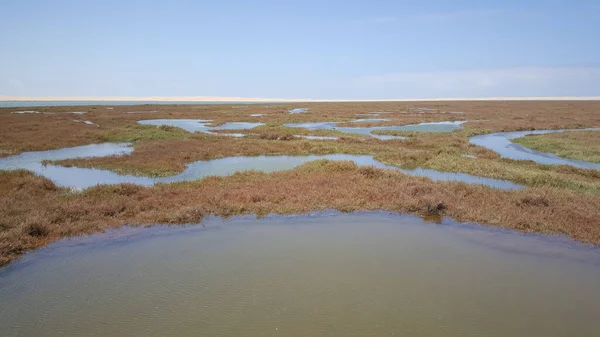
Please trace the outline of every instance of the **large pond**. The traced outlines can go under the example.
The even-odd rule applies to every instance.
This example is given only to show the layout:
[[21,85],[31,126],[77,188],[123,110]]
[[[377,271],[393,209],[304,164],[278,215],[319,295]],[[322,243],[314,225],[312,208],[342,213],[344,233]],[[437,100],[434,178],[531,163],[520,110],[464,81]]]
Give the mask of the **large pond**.
[[477,136],[470,138],[470,142],[476,145],[484,147],[499,153],[503,157],[518,160],[530,160],[540,164],[555,165],[569,165],[577,167],[600,170],[600,164],[578,160],[562,158],[550,153],[539,152],[511,142],[512,139],[520,138],[527,135],[538,134],[544,134],[562,132],[591,131],[600,131],[600,128],[589,128],[585,129],[559,130],[539,130],[510,132],[496,133]]
[[[372,131],[396,131],[419,132],[453,132],[451,131],[462,129],[462,124],[467,121],[446,121],[444,122],[430,122],[411,125],[397,126],[361,127],[339,127],[337,122],[321,122],[295,123],[285,124],[285,126],[303,128],[310,130],[318,130],[323,129],[339,131],[345,133],[367,135],[382,140],[401,139],[405,139],[405,137],[373,134]],[[381,121],[383,119],[358,119],[353,121],[358,123],[365,122]]]
[[407,170],[384,164],[367,155],[351,155],[341,154],[298,156],[275,156],[233,157],[204,161],[191,162],[181,174],[166,177],[156,178],[122,175],[107,170],[70,167],[42,164],[43,160],[60,160],[76,158],[97,157],[128,154],[134,149],[126,143],[106,143],[96,144],[56,150],[24,153],[15,156],[0,158],[0,170],[26,169],[51,180],[61,186],[79,189],[90,187],[100,184],[108,184],[131,183],[148,186],[158,183],[166,183],[195,180],[210,176],[225,176],[241,171],[254,170],[270,172],[292,169],[306,162],[323,159],[352,161],[360,166],[372,166],[385,169],[398,170],[410,175],[428,177],[434,180],[447,181],[460,181],[468,183],[479,184],[501,189],[521,189],[521,186],[508,181],[474,176],[462,173],[441,172],[428,169],[421,169]]
[[523,336],[532,337],[597,336],[600,329],[600,251],[564,239],[524,235],[444,220],[441,225],[426,223],[418,217],[377,213],[340,214],[329,213],[310,216],[273,216],[259,220],[249,217],[228,220],[210,219],[201,226],[132,228],[60,242],[26,255],[0,272],[0,335],[5,336],[451,336]]

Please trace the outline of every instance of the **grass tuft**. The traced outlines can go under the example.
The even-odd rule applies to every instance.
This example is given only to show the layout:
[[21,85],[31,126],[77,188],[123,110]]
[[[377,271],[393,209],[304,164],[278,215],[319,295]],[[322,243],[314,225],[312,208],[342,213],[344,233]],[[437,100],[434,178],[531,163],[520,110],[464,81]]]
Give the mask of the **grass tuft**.
[[542,196],[526,196],[522,198],[516,203],[518,206],[525,206],[544,207],[548,207],[550,204],[549,200],[546,197]]

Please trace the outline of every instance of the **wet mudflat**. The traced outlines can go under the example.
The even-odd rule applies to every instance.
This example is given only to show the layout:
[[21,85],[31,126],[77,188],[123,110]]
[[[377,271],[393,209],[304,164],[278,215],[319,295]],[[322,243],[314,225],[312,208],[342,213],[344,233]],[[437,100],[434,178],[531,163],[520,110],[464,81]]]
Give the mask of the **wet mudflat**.
[[251,217],[235,218],[225,221],[213,218],[203,222],[203,226],[132,228],[59,242],[25,256],[0,272],[0,336],[153,336],[166,335],[189,336],[437,336],[595,336],[600,329],[597,314],[600,310],[600,252],[596,249],[560,238],[525,235],[444,220],[441,224],[426,223],[418,217],[381,213],[327,214],[308,216],[271,216],[258,220]]

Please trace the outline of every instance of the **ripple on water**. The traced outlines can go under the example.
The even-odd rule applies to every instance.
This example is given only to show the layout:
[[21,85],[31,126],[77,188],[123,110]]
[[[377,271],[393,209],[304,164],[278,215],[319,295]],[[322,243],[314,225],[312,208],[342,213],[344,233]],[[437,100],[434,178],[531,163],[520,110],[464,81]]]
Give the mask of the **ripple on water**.
[[577,244],[443,220],[438,226],[416,217],[379,212],[346,214],[328,212],[306,216],[237,217],[226,221],[214,218],[204,221],[203,226],[132,228],[63,241],[32,253],[0,272],[0,335],[46,336],[51,335],[120,336],[145,334],[187,336],[275,336],[280,335],[351,336],[528,336],[532,337],[595,336],[600,326],[595,314],[600,311],[600,258],[598,250]]

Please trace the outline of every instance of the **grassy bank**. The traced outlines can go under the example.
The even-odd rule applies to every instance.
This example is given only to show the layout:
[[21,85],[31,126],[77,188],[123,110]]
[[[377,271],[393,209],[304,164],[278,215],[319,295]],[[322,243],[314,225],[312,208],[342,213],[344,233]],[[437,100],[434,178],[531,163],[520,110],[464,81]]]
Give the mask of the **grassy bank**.
[[0,172],[0,188],[4,193],[0,197],[0,264],[7,263],[29,250],[64,237],[92,233],[129,224],[144,224],[163,223],[180,224],[199,221],[206,215],[232,216],[241,214],[300,213],[330,209],[349,211],[382,209],[397,212],[424,215],[447,215],[461,221],[469,221],[515,229],[528,232],[561,233],[582,241],[600,244],[600,197],[583,195],[553,188],[534,188],[521,191],[502,191],[462,183],[434,182],[427,179],[407,176],[397,172],[357,166],[350,162],[317,161],[306,164],[294,170],[273,173],[245,172],[226,177],[213,177],[193,182],[141,187],[133,185],[116,185],[95,187],[76,194],[57,187],[49,181],[24,171]]
[[514,142],[538,151],[551,153],[561,157],[598,163],[600,163],[600,131],[578,131],[574,132],[555,133],[542,135],[528,135],[524,137],[512,140]]

